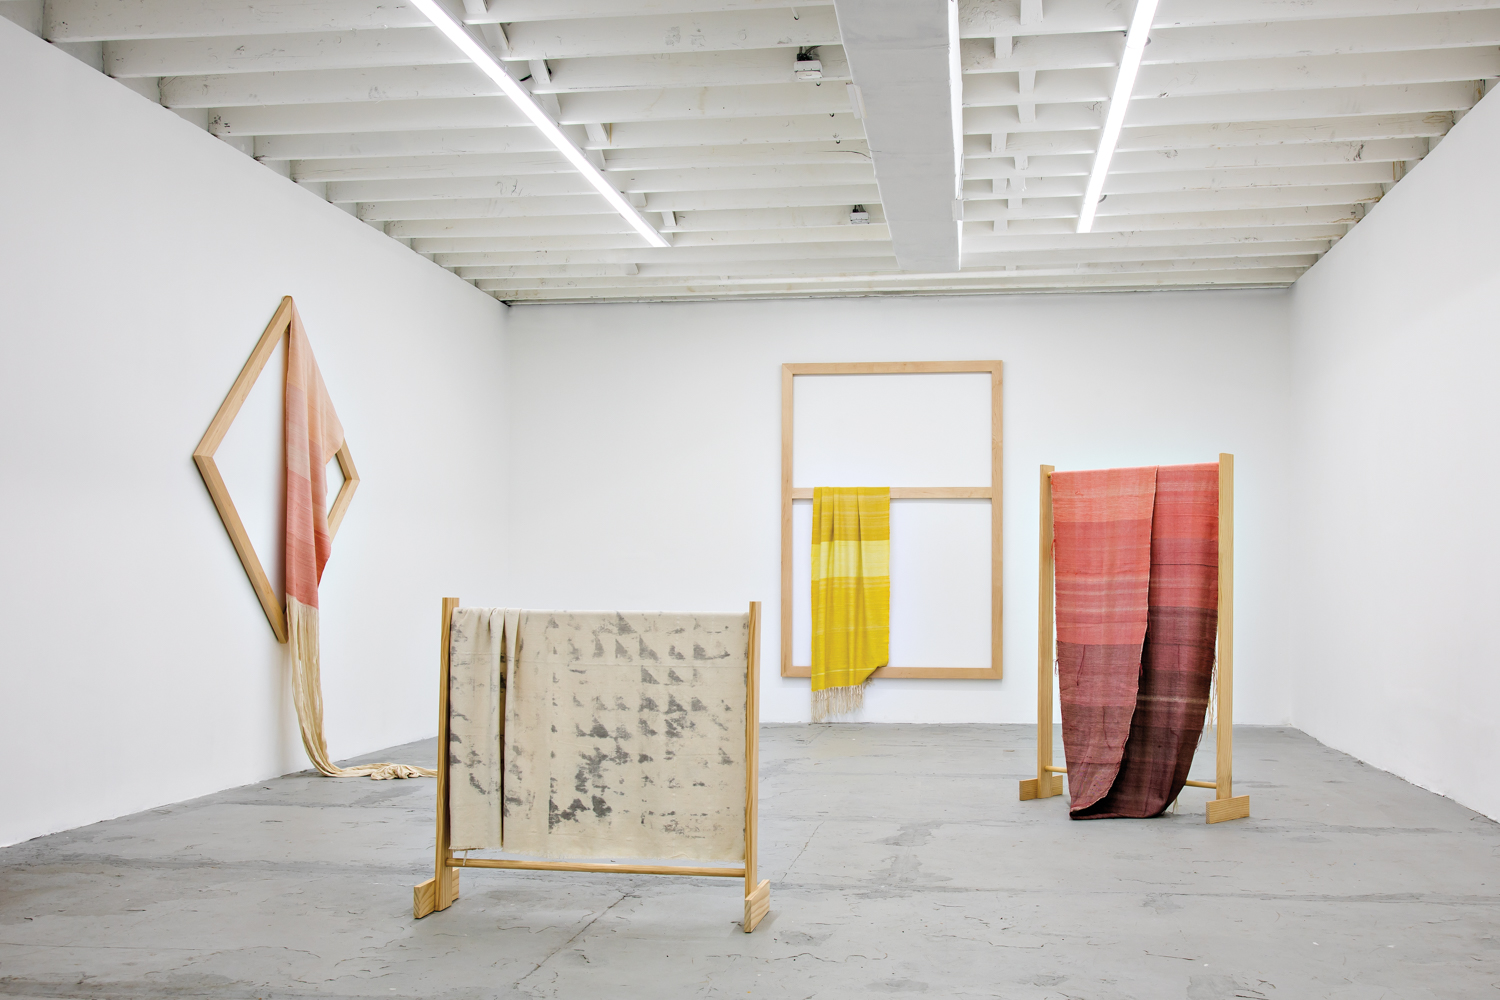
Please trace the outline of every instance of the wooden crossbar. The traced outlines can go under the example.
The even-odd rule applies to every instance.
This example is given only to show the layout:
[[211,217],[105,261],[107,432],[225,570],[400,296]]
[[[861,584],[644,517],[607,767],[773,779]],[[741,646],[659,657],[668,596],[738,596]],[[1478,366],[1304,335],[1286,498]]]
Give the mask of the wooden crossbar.
[[452,905],[459,895],[459,868],[642,875],[743,878],[745,885],[743,931],[749,934],[769,912],[769,880],[757,880],[759,716],[759,665],[761,602],[750,602],[748,615],[745,742],[746,794],[744,820],[745,863],[740,866],[702,866],[635,864],[599,861],[553,861],[455,857],[451,847],[451,830],[448,803],[449,772],[448,745],[448,695],[451,669],[450,650],[452,615],[461,603],[457,597],[442,599],[439,669],[439,751],[437,782],[435,876],[413,887],[413,916],[418,919]]
[[528,860],[451,858],[447,863],[451,868],[478,868],[518,870],[605,873],[640,875],[665,875],[742,878],[746,875],[746,867],[697,867],[682,865],[643,865],[609,862],[553,862]]
[[[1219,456],[1219,598],[1217,652],[1218,660],[1215,681],[1217,705],[1216,744],[1216,776],[1213,782],[1186,780],[1185,786],[1214,789],[1215,797],[1206,804],[1206,822],[1211,824],[1249,816],[1249,796],[1233,796],[1232,772],[1234,497],[1234,455],[1222,452]],[[1062,794],[1067,767],[1052,764],[1055,612],[1055,558],[1051,478],[1055,467],[1040,465],[1039,523],[1038,679],[1037,776],[1020,782],[1020,800],[1047,798]]]

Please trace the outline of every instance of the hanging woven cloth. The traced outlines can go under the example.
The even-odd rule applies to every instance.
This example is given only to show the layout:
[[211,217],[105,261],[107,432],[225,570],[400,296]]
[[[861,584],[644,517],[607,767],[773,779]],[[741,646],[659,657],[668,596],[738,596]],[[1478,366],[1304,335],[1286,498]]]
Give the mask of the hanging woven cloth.
[[327,516],[326,466],[344,444],[344,434],[313,356],[300,317],[293,306],[288,336],[285,396],[285,584],[288,651],[293,677],[293,698],[305,750],[319,773],[336,777],[368,776],[376,779],[435,776],[435,771],[414,766],[384,763],[342,769],[331,762],[323,732],[323,706],[320,676],[319,583],[332,548]]
[[812,715],[814,723],[852,712],[862,706],[864,686],[874,669],[887,664],[889,657],[889,515],[890,493],[888,488],[816,487],[813,498],[811,597],[812,627]]

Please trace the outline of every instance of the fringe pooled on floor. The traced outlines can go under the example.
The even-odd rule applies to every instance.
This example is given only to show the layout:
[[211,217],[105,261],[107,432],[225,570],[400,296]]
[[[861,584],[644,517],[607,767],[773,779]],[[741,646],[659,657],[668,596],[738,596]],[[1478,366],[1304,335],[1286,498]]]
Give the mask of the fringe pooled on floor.
[[401,764],[379,763],[347,768],[339,767],[330,761],[323,730],[323,703],[321,690],[319,652],[319,613],[316,607],[305,605],[288,594],[286,613],[288,638],[287,647],[291,663],[293,699],[304,747],[312,763],[320,774],[331,777],[370,777],[377,780],[396,778],[436,777],[436,770]]

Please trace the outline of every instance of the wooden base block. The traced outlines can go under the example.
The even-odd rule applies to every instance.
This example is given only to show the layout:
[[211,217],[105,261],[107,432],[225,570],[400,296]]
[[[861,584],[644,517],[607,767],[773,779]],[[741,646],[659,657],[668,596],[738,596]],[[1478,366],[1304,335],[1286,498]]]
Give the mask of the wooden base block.
[[1242,818],[1248,818],[1250,814],[1248,794],[1229,798],[1209,800],[1206,804],[1206,823],[1212,824]]
[[1057,796],[1063,793],[1063,785],[1064,779],[1062,775],[1050,775],[1044,785],[1037,779],[1030,779],[1022,780],[1019,784],[1020,788],[1019,797],[1021,801]]
[[[413,887],[413,917],[419,919],[439,909],[436,904],[436,878],[429,879]],[[450,903],[459,897],[459,870],[455,868],[448,871],[450,878]]]
[[754,929],[769,912],[769,880],[762,880],[751,894],[745,898],[744,920],[742,925],[744,932],[749,933]]

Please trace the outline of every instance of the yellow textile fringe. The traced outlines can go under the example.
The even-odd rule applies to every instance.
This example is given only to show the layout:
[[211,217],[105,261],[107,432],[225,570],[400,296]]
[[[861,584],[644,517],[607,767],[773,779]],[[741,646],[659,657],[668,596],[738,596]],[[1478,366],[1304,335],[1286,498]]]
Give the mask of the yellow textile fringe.
[[369,777],[375,780],[436,776],[436,771],[410,765],[387,763],[370,764],[351,768],[338,767],[330,761],[323,730],[323,702],[321,690],[319,654],[319,616],[317,608],[304,605],[288,594],[286,613],[288,637],[287,647],[293,682],[292,694],[304,747],[313,765],[322,775],[332,777]]
[[889,662],[889,489],[816,487],[813,492],[813,532],[811,552],[812,680],[814,722],[852,712],[862,706],[864,686],[873,671]]
[[850,714],[862,708],[867,681],[858,685],[826,688],[813,691],[812,721],[818,723],[826,721],[833,716]]

